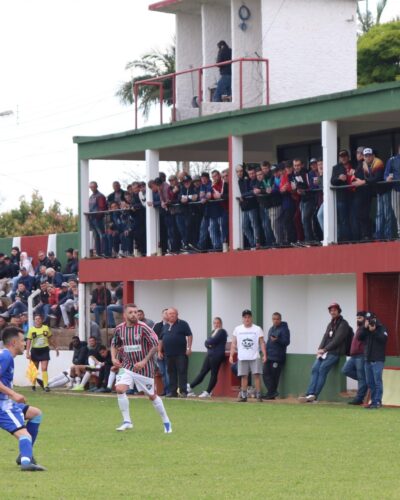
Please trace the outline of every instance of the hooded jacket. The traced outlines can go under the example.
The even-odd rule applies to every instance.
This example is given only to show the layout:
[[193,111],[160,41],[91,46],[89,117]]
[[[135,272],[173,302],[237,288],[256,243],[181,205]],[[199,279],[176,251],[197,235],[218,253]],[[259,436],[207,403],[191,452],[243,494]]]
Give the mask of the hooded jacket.
[[[287,346],[290,344],[290,333],[287,322],[282,321],[278,327],[273,326],[269,329],[266,342],[267,358],[270,361],[281,362],[281,363],[285,362]],[[272,340],[271,337],[276,337],[276,340]]]

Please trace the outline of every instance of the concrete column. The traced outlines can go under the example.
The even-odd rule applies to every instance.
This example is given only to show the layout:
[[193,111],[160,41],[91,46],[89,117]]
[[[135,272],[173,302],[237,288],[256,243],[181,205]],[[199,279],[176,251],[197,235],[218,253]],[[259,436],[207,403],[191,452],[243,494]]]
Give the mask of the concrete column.
[[89,285],[81,282],[78,286],[79,302],[79,327],[78,334],[81,341],[86,341],[90,334],[90,292]]
[[[156,255],[159,241],[159,224],[158,211],[152,207],[146,206],[146,232],[147,252],[147,256]],[[145,156],[146,160],[146,179],[148,181],[157,177],[159,172],[159,151],[155,150],[146,150]],[[146,200],[152,201],[152,191],[147,187],[146,190]]]
[[230,170],[229,193],[229,203],[230,221],[229,228],[230,250],[236,250],[242,248],[242,234],[240,220],[240,208],[237,199],[240,195],[239,187],[235,169],[237,165],[243,163],[243,138],[240,136],[231,136],[229,139],[229,158]]
[[330,183],[332,168],[337,162],[337,132],[337,122],[333,121],[323,121],[321,125],[322,129],[321,132],[323,152],[323,188],[324,210],[324,236],[323,245],[326,246],[332,242],[336,242],[336,214],[335,193],[330,187]]
[[88,203],[89,203],[89,160],[81,160],[80,162],[78,175],[79,203],[79,222],[80,244],[80,258],[90,257],[90,246],[89,241],[90,237],[88,220],[84,213],[89,211]]

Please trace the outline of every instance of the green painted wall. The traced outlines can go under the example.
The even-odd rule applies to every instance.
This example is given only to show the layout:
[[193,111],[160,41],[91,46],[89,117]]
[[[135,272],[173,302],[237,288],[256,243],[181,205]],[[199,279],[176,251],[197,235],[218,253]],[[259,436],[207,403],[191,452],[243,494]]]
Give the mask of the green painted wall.
[[[207,353],[193,352],[189,359],[188,380],[189,383],[197,376],[200,371],[204,359]],[[209,381],[210,375],[209,373],[205,378],[203,382],[198,386],[196,386],[195,390],[196,394],[201,394],[199,393],[206,389]]]
[[66,263],[66,257],[65,250],[68,248],[78,249],[79,241],[79,237],[78,233],[61,233],[57,234],[56,247],[56,254],[62,265],[62,270]]
[[12,246],[13,238],[0,238],[0,252],[1,252],[7,255],[10,255],[11,250]]

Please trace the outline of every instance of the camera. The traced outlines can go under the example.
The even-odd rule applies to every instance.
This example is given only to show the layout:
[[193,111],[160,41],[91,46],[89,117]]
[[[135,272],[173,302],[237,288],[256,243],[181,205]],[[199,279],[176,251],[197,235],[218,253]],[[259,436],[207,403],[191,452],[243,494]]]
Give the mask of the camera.
[[377,320],[376,321],[376,316],[372,313],[368,312],[365,317],[365,318],[369,323],[370,326],[376,326]]

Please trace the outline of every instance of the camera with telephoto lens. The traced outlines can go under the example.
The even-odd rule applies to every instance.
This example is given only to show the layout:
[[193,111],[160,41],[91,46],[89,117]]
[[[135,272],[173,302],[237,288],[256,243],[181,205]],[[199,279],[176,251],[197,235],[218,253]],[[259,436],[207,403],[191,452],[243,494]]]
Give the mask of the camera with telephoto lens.
[[368,320],[370,326],[376,326],[376,321],[377,323],[376,316],[372,313],[368,312],[365,317],[366,320]]

